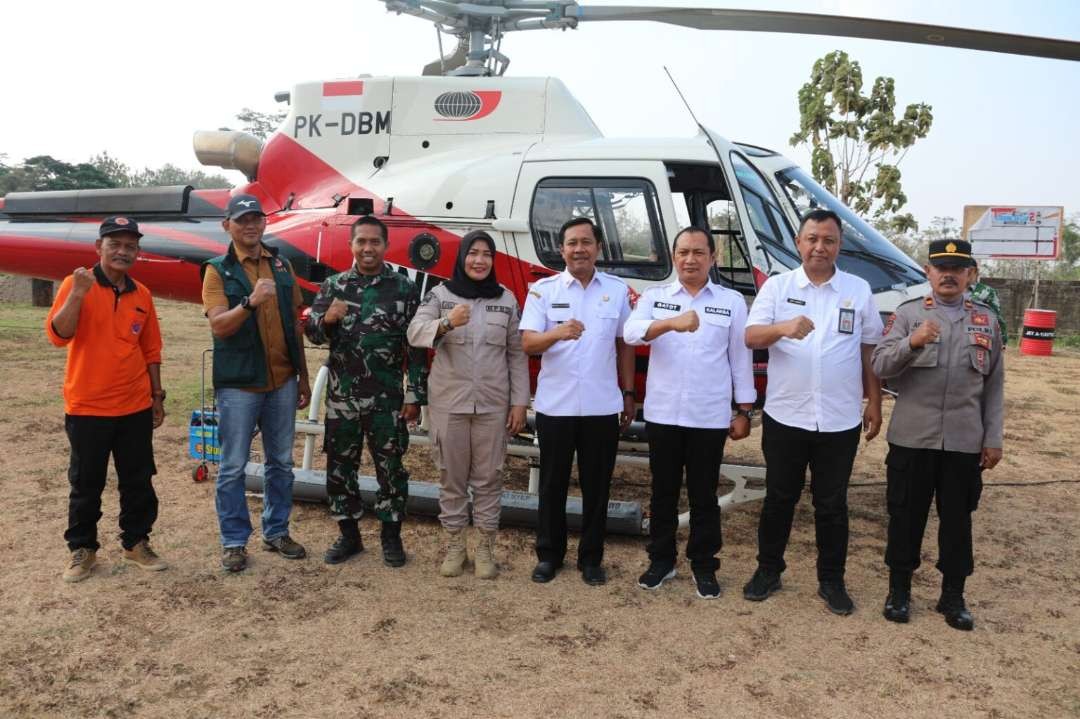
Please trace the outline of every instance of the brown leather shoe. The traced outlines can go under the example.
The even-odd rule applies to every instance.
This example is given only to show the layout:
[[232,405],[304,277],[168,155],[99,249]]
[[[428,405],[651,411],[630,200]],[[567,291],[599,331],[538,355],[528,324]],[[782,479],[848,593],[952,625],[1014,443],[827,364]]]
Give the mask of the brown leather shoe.
[[129,550],[124,550],[123,554],[123,558],[126,563],[131,563],[143,569],[151,571],[162,571],[168,567],[167,563],[156,554],[149,545],[148,540],[144,539]]
[[96,561],[96,551],[88,548],[78,548],[72,552],[70,559],[69,565],[63,574],[63,581],[71,583],[78,582],[88,578],[91,574]]
[[268,551],[276,552],[285,558],[290,559],[301,559],[306,557],[306,550],[302,545],[295,541],[287,534],[269,540],[263,539],[263,548]]

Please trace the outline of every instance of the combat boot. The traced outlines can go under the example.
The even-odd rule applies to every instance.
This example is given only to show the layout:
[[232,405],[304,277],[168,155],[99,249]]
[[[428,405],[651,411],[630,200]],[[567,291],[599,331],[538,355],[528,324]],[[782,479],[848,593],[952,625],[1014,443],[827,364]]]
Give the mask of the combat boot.
[[963,595],[965,578],[943,578],[941,596],[935,610],[944,615],[946,623],[952,628],[964,631],[969,631],[973,629],[974,625],[973,617],[967,609]]
[[383,521],[381,532],[381,540],[384,564],[391,567],[400,567],[404,565],[407,559],[401,538],[401,521],[393,522]]
[[467,558],[467,552],[464,528],[458,527],[454,528],[446,528],[447,541],[445,557],[440,568],[440,574],[444,577],[456,577],[462,575]]
[[475,573],[476,577],[482,579],[495,579],[498,575],[498,569],[494,555],[494,547],[496,535],[496,531],[479,529],[479,540],[474,557]]
[[349,517],[338,521],[339,528],[341,534],[331,547],[325,552],[324,561],[328,564],[337,564],[345,561],[363,551],[363,547],[357,519]]
[[889,621],[899,623],[907,623],[910,618],[910,599],[911,575],[906,573],[900,574],[891,572],[889,592],[883,610],[883,616]]

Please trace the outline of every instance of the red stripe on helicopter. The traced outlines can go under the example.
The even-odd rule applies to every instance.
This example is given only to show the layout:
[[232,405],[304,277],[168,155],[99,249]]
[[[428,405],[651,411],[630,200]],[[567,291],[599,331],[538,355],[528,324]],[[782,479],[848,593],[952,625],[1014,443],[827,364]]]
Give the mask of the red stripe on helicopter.
[[364,86],[364,81],[335,81],[331,82],[323,82],[322,97],[358,96],[363,94]]

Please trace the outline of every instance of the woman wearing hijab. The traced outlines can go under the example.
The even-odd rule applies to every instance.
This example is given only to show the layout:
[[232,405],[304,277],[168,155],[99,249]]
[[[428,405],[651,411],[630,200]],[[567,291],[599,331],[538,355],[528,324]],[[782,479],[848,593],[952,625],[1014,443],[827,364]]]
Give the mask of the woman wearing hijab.
[[528,362],[523,352],[518,328],[520,313],[515,297],[497,282],[494,267],[495,243],[484,231],[473,231],[463,237],[451,280],[428,292],[408,328],[407,335],[412,346],[436,349],[429,379],[428,415],[434,451],[441,478],[440,520],[447,534],[447,549],[439,572],[448,578],[461,575],[467,560],[468,490],[472,491],[472,518],[480,536],[474,556],[475,576],[492,580],[498,572],[494,557],[494,541],[499,522],[502,489],[501,474],[508,438],[524,429],[529,392]]

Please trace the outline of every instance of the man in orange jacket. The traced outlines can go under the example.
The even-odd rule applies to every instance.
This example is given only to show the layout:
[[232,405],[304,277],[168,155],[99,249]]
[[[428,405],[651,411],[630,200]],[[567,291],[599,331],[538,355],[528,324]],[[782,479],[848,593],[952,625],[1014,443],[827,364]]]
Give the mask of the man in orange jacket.
[[158,501],[150,478],[156,473],[151,434],[163,422],[165,393],[160,382],[161,335],[150,291],[127,275],[138,254],[141,235],[135,219],[116,215],[101,222],[96,248],[101,260],[91,269],[79,267],[61,285],[45,323],[46,335],[54,345],[69,348],[64,382],[65,426],[71,448],[68,476],[70,484],[68,528],[64,537],[72,554],[63,578],[72,583],[89,577],[96,560],[98,519],[110,453],[116,469],[120,496],[120,537],[125,561],[147,570],[163,570],[167,566],[149,546],[148,538],[157,515]]

